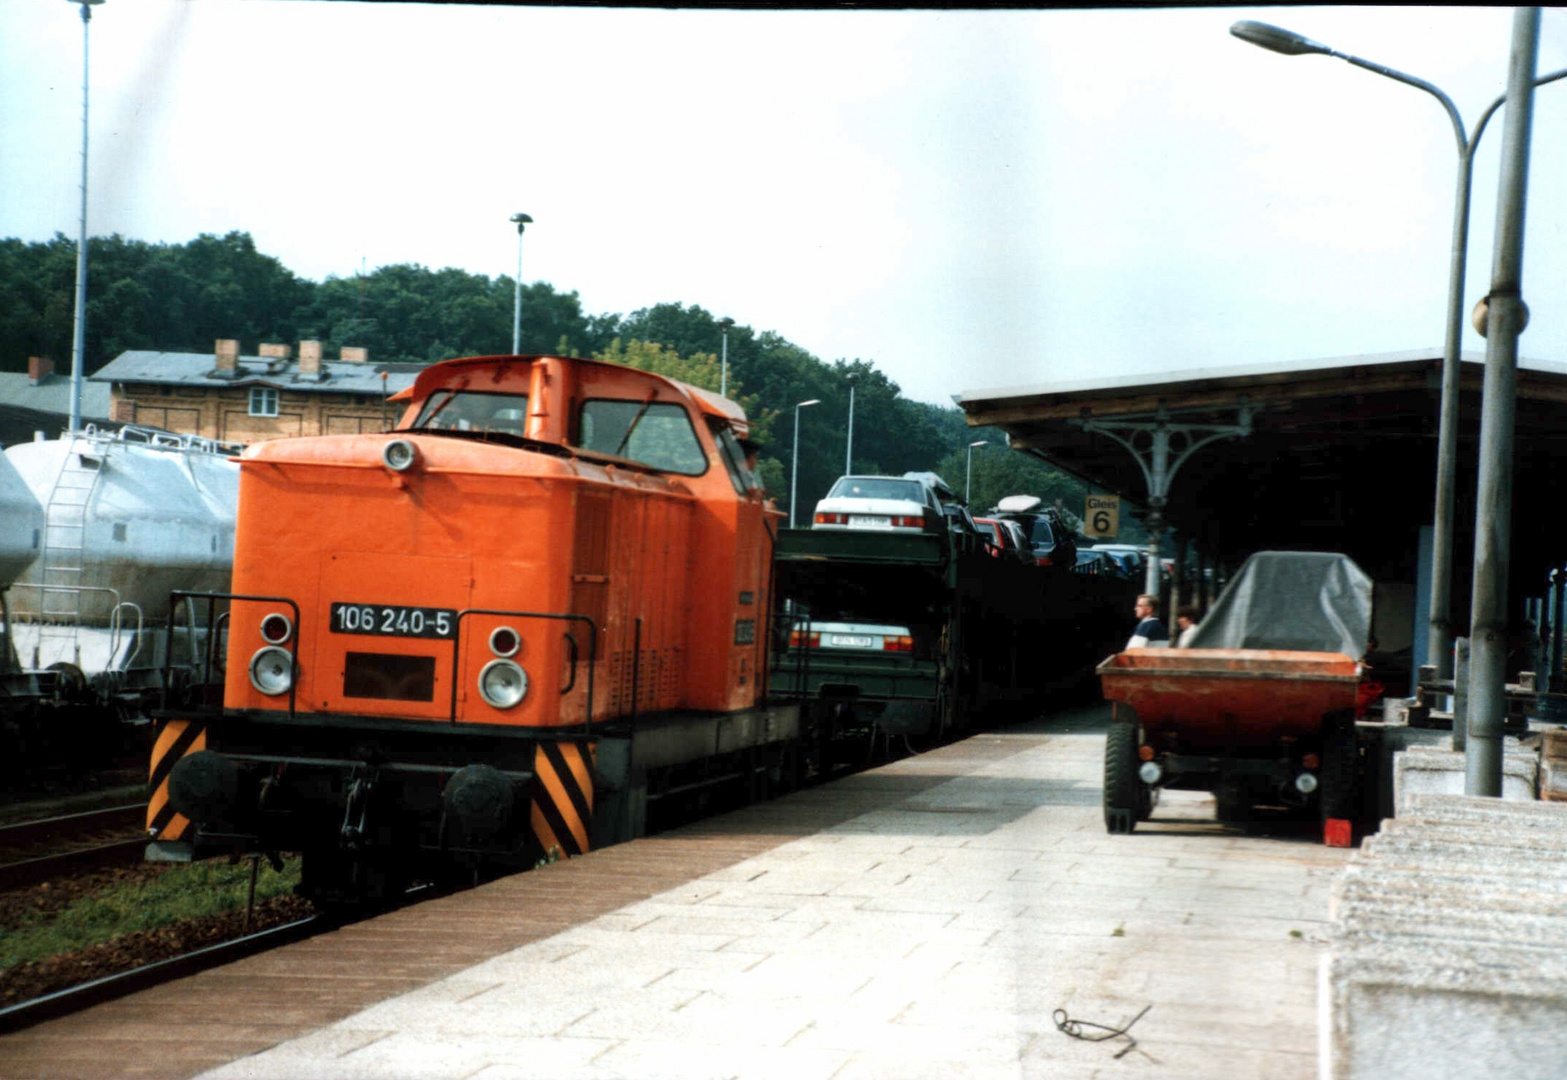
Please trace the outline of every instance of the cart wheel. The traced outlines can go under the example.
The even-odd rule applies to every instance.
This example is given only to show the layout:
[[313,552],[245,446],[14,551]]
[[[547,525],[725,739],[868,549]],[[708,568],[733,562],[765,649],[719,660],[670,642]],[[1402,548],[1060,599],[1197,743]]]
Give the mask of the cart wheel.
[[1321,769],[1319,799],[1322,820],[1326,822],[1331,819],[1347,820],[1355,817],[1359,765],[1353,712],[1347,710],[1330,713],[1324,716],[1321,732]]
[[1112,834],[1132,832],[1136,821],[1147,818],[1140,812],[1147,795],[1139,790],[1143,787],[1137,775],[1138,761],[1139,729],[1136,723],[1112,721],[1106,736],[1104,760],[1103,806],[1107,831]]

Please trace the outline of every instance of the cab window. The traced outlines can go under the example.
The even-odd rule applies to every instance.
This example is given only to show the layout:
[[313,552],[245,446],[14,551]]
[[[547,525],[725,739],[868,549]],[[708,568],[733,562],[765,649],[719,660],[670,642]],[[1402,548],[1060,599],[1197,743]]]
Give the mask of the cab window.
[[578,445],[583,449],[631,459],[661,471],[693,476],[703,474],[708,466],[707,458],[685,409],[678,403],[599,399],[585,401],[581,407]]
[[750,489],[760,485],[747,467],[745,453],[728,424],[721,421],[710,421],[710,429],[734,488],[738,494],[744,496],[749,494]]
[[413,429],[456,431],[497,432],[518,436],[523,436],[527,411],[528,395],[493,393],[443,389],[436,391],[429,397],[412,425]]

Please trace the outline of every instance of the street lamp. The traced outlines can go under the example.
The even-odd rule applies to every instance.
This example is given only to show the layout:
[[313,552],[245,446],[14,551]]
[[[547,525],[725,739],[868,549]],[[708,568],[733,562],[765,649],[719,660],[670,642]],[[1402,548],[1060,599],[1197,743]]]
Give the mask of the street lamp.
[[521,296],[522,238],[526,225],[532,223],[533,219],[527,213],[516,213],[508,219],[516,225],[518,237],[517,270],[515,282],[513,333],[511,355],[520,354],[520,310]]
[[74,432],[81,429],[81,404],[85,343],[88,232],[87,226],[88,159],[89,51],[89,30],[92,7],[101,4],[104,0],[67,0],[79,5],[83,27],[80,210],[73,325],[72,370],[69,399],[68,430]]
[[719,319],[718,324],[721,330],[722,339],[721,350],[721,383],[720,392],[721,396],[727,397],[727,336],[729,331],[734,325],[734,319],[727,317]]
[[854,419],[854,386],[855,372],[850,372],[847,377],[849,391],[846,449],[845,467],[844,475],[853,475],[852,450]]
[[974,448],[988,445],[988,440],[969,442],[966,455],[965,482],[965,504],[969,502],[971,473],[972,451]]
[[795,404],[794,409],[794,438],[792,467],[791,471],[789,525],[791,529],[795,527],[795,512],[797,493],[798,454],[799,442],[799,425],[800,409],[819,404],[819,399],[812,399]]
[[[1335,57],[1362,68],[1425,91],[1440,101],[1453,126],[1458,153],[1458,174],[1453,225],[1439,423],[1427,653],[1427,662],[1437,665],[1439,676],[1452,677],[1451,597],[1452,550],[1464,289],[1473,156],[1490,117],[1505,103],[1506,95],[1499,96],[1482,114],[1472,135],[1467,136],[1459,111],[1449,97],[1433,84],[1390,68],[1336,50],[1291,31],[1265,23],[1247,20],[1234,23],[1229,32],[1246,42],[1286,55],[1318,54]],[[1536,87],[1567,77],[1567,68],[1533,80]]]

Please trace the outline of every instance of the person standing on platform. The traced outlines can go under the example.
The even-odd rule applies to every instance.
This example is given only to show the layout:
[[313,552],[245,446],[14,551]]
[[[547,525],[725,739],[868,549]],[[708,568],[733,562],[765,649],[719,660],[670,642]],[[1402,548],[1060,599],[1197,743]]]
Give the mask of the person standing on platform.
[[1177,630],[1178,634],[1175,644],[1176,648],[1189,648],[1191,640],[1196,634],[1198,628],[1199,614],[1195,607],[1182,607],[1177,614]]
[[1166,648],[1170,646],[1169,632],[1164,623],[1157,617],[1158,599],[1150,594],[1142,594],[1137,597],[1134,612],[1139,621],[1125,648]]

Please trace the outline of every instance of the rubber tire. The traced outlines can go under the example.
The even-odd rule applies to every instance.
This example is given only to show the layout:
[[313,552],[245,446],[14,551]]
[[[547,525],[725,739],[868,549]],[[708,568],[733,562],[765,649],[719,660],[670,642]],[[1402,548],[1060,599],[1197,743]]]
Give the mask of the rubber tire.
[[1107,831],[1112,834],[1130,834],[1136,826],[1145,796],[1140,790],[1143,786],[1137,774],[1138,766],[1139,728],[1137,724],[1124,721],[1112,721],[1106,735],[1104,759],[1103,808]]
[[1320,816],[1324,822],[1330,818],[1353,819],[1356,815],[1359,764],[1356,740],[1356,729],[1353,711],[1344,710],[1324,715],[1321,731],[1321,768],[1319,790]]

